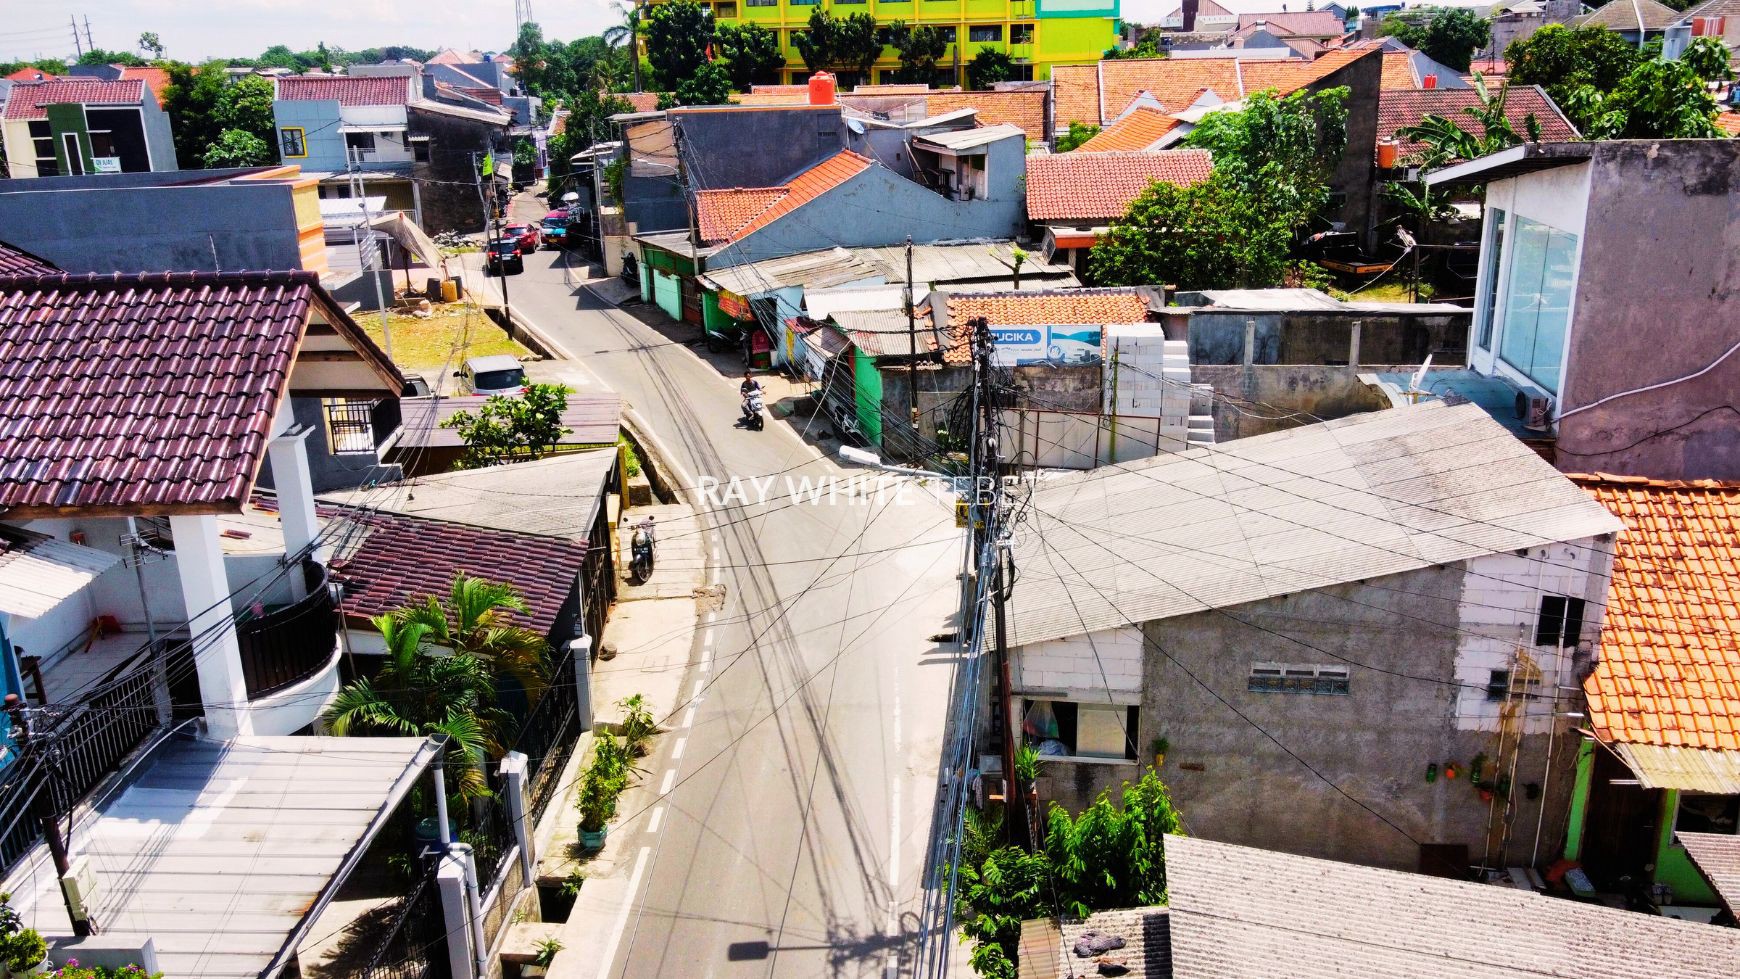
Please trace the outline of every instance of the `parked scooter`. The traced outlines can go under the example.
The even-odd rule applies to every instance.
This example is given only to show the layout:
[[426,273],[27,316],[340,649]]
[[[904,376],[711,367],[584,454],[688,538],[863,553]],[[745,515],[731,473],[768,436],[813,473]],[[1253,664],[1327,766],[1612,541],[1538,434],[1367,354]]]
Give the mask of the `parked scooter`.
[[636,526],[631,537],[631,574],[636,583],[643,583],[650,579],[653,572],[656,546],[656,539],[652,518]]
[[764,429],[765,420],[763,412],[763,393],[757,388],[745,395],[742,407],[742,422],[745,428],[756,431]]

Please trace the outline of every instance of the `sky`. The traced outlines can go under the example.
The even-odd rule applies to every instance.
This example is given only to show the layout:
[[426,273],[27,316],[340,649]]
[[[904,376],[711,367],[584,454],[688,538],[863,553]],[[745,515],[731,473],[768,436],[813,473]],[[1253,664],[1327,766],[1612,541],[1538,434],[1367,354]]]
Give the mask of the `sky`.
[[[279,42],[300,51],[322,42],[351,50],[393,44],[430,48],[500,50],[513,42],[515,0],[66,0],[6,0],[0,4],[0,61],[73,56],[71,17],[77,17],[82,32],[87,17],[93,42],[105,50],[136,50],[139,34],[151,30],[160,35],[167,57],[192,63],[216,57],[251,57]],[[533,16],[548,37],[564,40],[597,33],[614,20],[609,0],[533,0]]]

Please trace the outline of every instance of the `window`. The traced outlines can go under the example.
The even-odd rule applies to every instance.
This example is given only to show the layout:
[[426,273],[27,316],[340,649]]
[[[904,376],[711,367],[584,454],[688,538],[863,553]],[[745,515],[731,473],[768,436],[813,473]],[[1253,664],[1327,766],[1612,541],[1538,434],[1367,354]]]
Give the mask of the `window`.
[[1504,236],[1507,213],[1502,209],[1492,208],[1486,232],[1488,239],[1483,250],[1488,257],[1488,264],[1479,286],[1480,297],[1477,347],[1483,350],[1491,350],[1498,291],[1498,274],[1503,256]]
[[1675,831],[1711,833],[1735,835],[1740,831],[1740,796],[1729,795],[1725,796],[1681,793],[1675,827]]
[[417,139],[412,141],[412,145],[413,161],[421,163],[429,163],[431,158],[430,151],[430,145],[428,139]]
[[935,30],[944,42],[950,44],[955,43],[957,36],[957,28],[953,26],[936,26]]
[[1248,681],[1248,691],[1260,693],[1284,693],[1346,695],[1350,693],[1350,681],[1348,667],[1302,664],[1258,663],[1253,665]]
[[1552,595],[1542,596],[1534,644],[1538,646],[1571,647],[1578,643],[1582,629],[1585,606],[1583,599]]
[[1035,24],[1015,24],[1010,26],[1010,43],[1017,45],[1030,45],[1034,43]]
[[345,134],[347,150],[372,151],[376,148],[375,134],[371,132],[353,132]]
[[285,158],[299,158],[308,156],[305,139],[305,131],[303,127],[282,127],[280,131],[281,156]]
[[753,7],[777,7],[779,0],[745,0],[746,6]]
[[715,9],[715,16],[721,18],[736,18],[738,14],[737,3],[719,3]]
[[83,154],[78,133],[62,133],[63,148],[69,175],[83,175],[85,171]]
[[1486,692],[1486,699],[1490,702],[1502,702],[1508,699],[1520,699],[1531,700],[1539,698],[1540,675],[1539,670],[1530,668],[1520,671],[1501,669],[1490,671]]
[[808,32],[804,30],[790,30],[787,39],[788,46],[794,49],[798,48],[801,36],[805,35]]
[[969,42],[1000,42],[1002,38],[1002,25],[971,25],[969,29]]
[[1028,700],[1022,718],[1023,734],[1027,743],[1037,748],[1042,756],[1134,760],[1138,707],[1102,703],[1083,703],[1061,700]]
[[32,143],[37,176],[54,176],[59,174],[59,170],[51,127],[47,121],[37,120],[28,123],[28,130]]
[[1576,275],[1575,260],[1578,237],[1520,216],[1510,234],[1509,264],[1502,305],[1502,331],[1498,339],[1500,359],[1550,393],[1558,394],[1560,383],[1559,375]]

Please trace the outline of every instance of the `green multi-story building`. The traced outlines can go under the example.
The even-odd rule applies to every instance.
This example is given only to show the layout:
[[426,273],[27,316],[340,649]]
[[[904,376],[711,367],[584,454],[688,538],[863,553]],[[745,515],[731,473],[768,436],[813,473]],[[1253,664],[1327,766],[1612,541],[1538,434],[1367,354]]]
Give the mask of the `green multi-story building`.
[[[896,22],[940,28],[953,37],[934,85],[966,85],[965,65],[984,47],[1006,52],[1016,63],[1015,79],[1038,80],[1049,79],[1052,66],[1095,62],[1116,40],[1120,0],[827,0],[819,4],[838,17],[860,12],[871,14],[884,28]],[[753,22],[776,32],[787,59],[781,81],[800,84],[811,74],[794,41],[805,28],[818,0],[715,0],[706,3],[719,23]],[[895,48],[886,45],[869,78],[843,80],[864,83],[892,83],[900,66]]]

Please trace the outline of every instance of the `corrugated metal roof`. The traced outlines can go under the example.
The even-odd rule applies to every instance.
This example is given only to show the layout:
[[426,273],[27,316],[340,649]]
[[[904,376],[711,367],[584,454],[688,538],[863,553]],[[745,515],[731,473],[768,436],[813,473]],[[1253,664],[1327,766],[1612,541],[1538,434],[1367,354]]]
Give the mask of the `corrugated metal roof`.
[[916,142],[926,142],[957,151],[986,146],[1004,139],[1015,137],[1024,137],[1023,129],[1008,123],[1001,123],[996,125],[955,131],[926,134],[913,137]]
[[[259,977],[318,912],[317,900],[351,853],[371,839],[439,750],[422,738],[370,737],[247,737],[219,743],[181,735],[155,749],[134,781],[73,834],[73,850],[91,858],[96,878],[95,916],[108,936],[133,933],[152,936],[162,970],[178,979]],[[47,935],[72,933],[46,847],[41,845],[13,875],[13,902],[26,921]]]
[[[1013,251],[1017,246],[1013,240],[1001,239],[959,243],[914,245],[912,251],[913,279],[930,285],[977,281],[1012,281]],[[904,283],[906,279],[906,250],[904,245],[856,248],[858,254],[884,271],[889,281]],[[1073,268],[1067,264],[1046,262],[1036,251],[1029,250],[1022,266],[1022,277],[1069,275],[1073,280]]]
[[1021,572],[1011,605],[1014,641],[1028,643],[1165,618],[1495,553],[1617,532],[1621,523],[1475,405],[1447,406],[1437,403],[1370,413],[1219,445],[1096,469],[1042,483],[1032,496],[1028,521],[1015,533],[1015,558]]
[[528,534],[578,540],[587,539],[604,484],[617,459],[615,450],[597,450],[556,455],[539,460],[422,476],[414,481],[320,496],[322,501],[414,516],[424,516],[457,523]]
[[1740,836],[1727,834],[1678,832],[1675,836],[1730,910],[1740,910]]
[[915,330],[909,336],[909,324],[903,309],[891,310],[843,311],[834,313],[832,318],[859,349],[869,356],[910,356],[914,337],[919,355],[933,353],[937,348],[937,339],[928,314],[915,317]]
[[[403,447],[456,447],[465,444],[457,430],[443,427],[443,423],[462,410],[476,411],[489,399],[483,395],[405,398],[401,400],[402,433],[399,445]],[[621,400],[617,395],[571,395],[562,416],[562,424],[571,431],[562,436],[559,445],[597,445],[614,443],[619,435]]]
[[1684,791],[1729,795],[1740,794],[1740,752],[1626,742],[1613,742],[1608,745],[1638,778],[1643,787],[1649,789],[1676,789]]
[[817,289],[882,277],[882,271],[853,251],[837,247],[707,271],[701,277],[706,285],[747,297],[796,286]]
[[[904,309],[905,284],[891,284],[845,288],[824,289],[806,288],[804,300],[806,311],[812,319],[823,320],[837,312]],[[923,302],[922,292],[914,301]]]
[[1584,979],[1727,979],[1740,970],[1740,931],[1584,903],[1515,889],[1361,866],[1186,837],[1167,836],[1165,846],[1173,975],[1194,979],[1314,979],[1409,976],[1490,979],[1551,976]]
[[120,561],[120,557],[100,550],[51,538],[35,537],[14,541],[0,535],[0,610],[0,612],[27,618],[38,617],[86,587],[106,570]]

